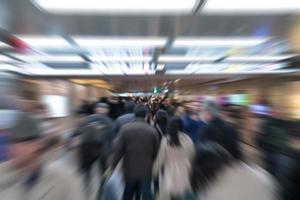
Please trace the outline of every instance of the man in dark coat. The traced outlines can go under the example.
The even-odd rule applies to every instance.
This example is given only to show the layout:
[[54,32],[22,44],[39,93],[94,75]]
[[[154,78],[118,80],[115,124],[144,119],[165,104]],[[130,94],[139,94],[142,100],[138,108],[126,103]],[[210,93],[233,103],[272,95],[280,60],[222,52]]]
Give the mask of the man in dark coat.
[[116,132],[118,132],[122,126],[123,126],[128,123],[132,122],[135,118],[133,111],[134,111],[135,103],[131,102],[126,102],[125,105],[125,112],[126,112],[125,114],[121,116],[116,119]]
[[114,168],[123,156],[123,167],[125,182],[124,200],[132,200],[135,195],[136,199],[140,199],[140,194],[143,200],[152,200],[153,198],[151,192],[151,181],[153,164],[157,155],[159,146],[158,136],[157,135],[155,129],[145,122],[147,114],[147,110],[146,106],[142,105],[137,105],[134,112],[136,118],[134,122],[127,124],[121,128],[116,141],[115,146],[115,153],[113,161],[113,166]]
[[218,107],[215,103],[211,101],[206,101],[203,110],[203,114],[204,118],[207,123],[202,132],[200,138],[200,142],[208,142],[206,141],[214,142],[218,143],[220,145],[230,153],[233,157],[237,159],[241,159],[242,155],[241,150],[239,144],[239,139],[237,131],[229,124],[223,120],[219,117],[219,111]]
[[[115,136],[115,128],[114,123],[108,116],[109,109],[109,105],[105,103],[98,103],[95,110],[96,114],[88,116],[86,118],[80,126],[77,134],[80,135],[81,143],[79,153],[81,164],[81,169],[84,174],[86,190],[88,196],[90,192],[91,176],[91,172],[92,168],[97,161],[99,167],[103,174],[106,169],[107,164],[112,148],[112,142]],[[101,184],[102,185],[104,181],[102,181]]]

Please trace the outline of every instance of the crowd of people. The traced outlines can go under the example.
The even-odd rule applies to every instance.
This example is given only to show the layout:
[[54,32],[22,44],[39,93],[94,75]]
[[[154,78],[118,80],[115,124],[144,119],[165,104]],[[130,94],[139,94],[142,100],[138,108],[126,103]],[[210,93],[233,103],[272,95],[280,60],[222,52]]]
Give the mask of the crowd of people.
[[[77,172],[73,172],[68,168],[60,164],[52,162],[54,152],[64,144],[53,129],[54,125],[49,124],[44,118],[46,107],[40,104],[34,106],[30,109],[21,109],[16,101],[21,98],[15,88],[15,80],[12,75],[0,74],[0,87],[4,95],[0,95],[0,197],[7,200],[79,200],[83,199],[112,200],[155,200],[218,200],[229,199],[234,200],[247,199],[273,200],[277,199],[290,200],[299,199],[299,154],[294,152],[293,164],[289,164],[287,168],[283,169],[283,156],[286,151],[287,140],[279,118],[274,115],[266,117],[262,126],[263,134],[257,138],[257,145],[263,153],[265,162],[263,166],[266,170],[253,164],[246,162],[237,122],[233,123],[231,118],[233,111],[229,110],[229,106],[222,107],[213,101],[179,103],[165,96],[122,98],[114,100],[104,97],[93,103],[84,101],[76,111],[76,115],[79,120],[76,129],[67,140],[76,143],[72,150],[77,151],[78,169],[83,178],[82,182]],[[96,195],[92,194],[91,186],[95,177],[93,170],[96,166],[99,175]]]
[[[106,160],[106,166],[102,166],[103,175],[107,171],[111,174],[115,169],[120,162],[124,182],[123,199],[186,199],[277,199],[282,192],[276,182],[280,175],[273,173],[275,167],[267,158],[265,167],[269,172],[263,170],[257,166],[250,166],[245,163],[240,137],[237,127],[229,117],[235,112],[229,110],[229,106],[221,107],[214,101],[196,102],[187,102],[183,105],[163,97],[142,98],[135,98],[119,99],[118,103],[112,103],[105,98],[101,98],[98,103],[93,104],[95,108],[96,113],[92,115],[104,116],[108,119],[115,119],[114,125],[110,121],[107,125],[112,132],[104,134],[98,145],[107,142],[107,149],[104,154],[98,152],[94,159],[101,158]],[[109,110],[113,107],[121,108],[125,112],[116,114]],[[79,110],[82,116],[92,114],[82,108],[87,107],[83,104]],[[266,120],[263,128],[266,134],[271,131],[268,130],[270,120]],[[268,142],[269,138],[260,139],[259,143]],[[104,113],[97,110],[104,107],[106,109]],[[84,131],[80,131],[76,134],[85,135]],[[88,151],[82,149],[81,155]],[[260,147],[266,147],[266,144],[261,144]],[[89,126],[89,122],[81,127]],[[278,138],[278,134],[270,137]],[[281,136],[281,144],[285,141]],[[104,188],[100,187],[100,194]],[[185,108],[183,113],[181,107]],[[92,144],[87,147],[92,148]],[[84,155],[85,159],[89,156]]]

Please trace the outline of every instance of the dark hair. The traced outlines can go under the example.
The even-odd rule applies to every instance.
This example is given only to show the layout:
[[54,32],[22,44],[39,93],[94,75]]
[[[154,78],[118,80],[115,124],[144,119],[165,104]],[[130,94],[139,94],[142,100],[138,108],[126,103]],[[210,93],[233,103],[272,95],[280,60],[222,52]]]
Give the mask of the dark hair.
[[100,97],[98,103],[107,103],[108,105],[109,101],[107,97],[106,97]]
[[231,165],[234,159],[231,156],[226,150],[216,143],[208,142],[207,143],[199,145],[196,148],[196,154],[194,158],[194,160],[192,164],[193,168],[190,175],[191,175],[191,184],[194,191],[203,190],[206,188],[209,183],[215,179],[216,179],[220,172],[227,166]]
[[155,124],[158,125],[161,130],[163,134],[166,134],[168,121],[168,115],[166,111],[160,109],[160,110],[157,111],[155,115]]
[[125,112],[128,113],[133,113],[135,107],[135,103],[131,102],[126,102],[124,106]]
[[176,116],[173,116],[169,122],[167,132],[170,137],[169,144],[172,146],[181,146],[179,139],[179,132],[182,131],[183,131],[183,123],[180,117]]
[[138,118],[145,118],[147,114],[148,110],[146,106],[141,104],[140,104],[136,106],[134,110],[135,117]]

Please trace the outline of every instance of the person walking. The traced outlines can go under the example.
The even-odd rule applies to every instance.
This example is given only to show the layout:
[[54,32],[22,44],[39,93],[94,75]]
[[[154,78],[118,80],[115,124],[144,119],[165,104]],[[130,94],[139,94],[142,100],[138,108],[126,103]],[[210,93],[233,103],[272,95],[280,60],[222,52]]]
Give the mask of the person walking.
[[154,120],[154,127],[156,130],[160,140],[166,135],[168,120],[168,113],[166,111],[162,110],[158,110],[155,114],[154,117],[153,122]]
[[199,113],[199,107],[197,103],[195,102],[188,104],[186,107],[185,113],[183,117],[183,123],[186,134],[188,134],[193,141],[194,142],[196,142],[199,138],[201,136],[202,130],[205,124],[204,123],[200,118]]
[[46,154],[51,146],[48,141],[42,140],[43,134],[40,122],[30,113],[22,110],[18,101],[21,96],[17,89],[21,87],[18,82],[18,76],[12,74],[0,72],[0,89],[2,93],[0,96],[0,152],[1,157],[0,162],[0,198],[7,200],[79,200],[83,199],[80,184],[77,180],[75,174],[71,173],[67,170],[62,169],[45,161]]
[[[168,119],[169,120],[168,114],[166,111],[159,109],[155,114],[153,119],[154,123],[153,125],[156,130],[157,133],[159,137],[159,140],[160,144],[163,137],[165,137],[167,130]],[[155,176],[157,177],[154,177],[154,193],[156,196],[159,192],[159,176]]]
[[135,117],[136,118],[134,122],[127,124],[121,128],[115,143],[115,148],[112,166],[113,170],[123,157],[123,165],[122,165],[124,174],[125,186],[123,197],[124,200],[131,200],[135,197],[136,200],[140,200],[141,195],[143,200],[151,200],[153,199],[151,191],[151,182],[152,176],[153,164],[156,158],[158,152],[159,142],[158,137],[154,128],[145,122],[147,116],[148,110],[146,106],[142,105],[137,105],[134,111]]
[[204,128],[199,141],[201,143],[210,141],[211,142],[215,142],[217,143],[227,150],[234,158],[238,159],[242,159],[242,155],[239,143],[239,137],[237,131],[231,126],[226,122],[220,118],[219,111],[219,109],[215,102],[211,101],[206,101],[204,104],[203,112],[203,116],[207,124]]
[[[115,127],[113,121],[108,117],[109,109],[109,105],[104,103],[98,103],[95,108],[96,114],[87,116],[79,130],[80,138],[81,142],[79,152],[81,163],[81,169],[84,175],[84,178],[87,198],[91,195],[90,185],[91,183],[91,172],[94,165],[97,161],[100,168],[99,171],[103,174],[107,167],[107,161],[111,153],[112,148],[111,148],[115,133]],[[101,187],[104,181],[102,180],[100,184],[100,190],[101,192]]]
[[162,194],[167,194],[171,200],[177,200],[183,198],[187,193],[191,192],[190,177],[191,161],[193,157],[194,153],[194,146],[193,142],[188,135],[182,132],[182,120],[178,116],[172,117],[168,126],[167,135],[162,139],[160,148],[158,156],[155,164],[154,171],[154,175],[157,176],[163,170],[161,189],[160,190]]

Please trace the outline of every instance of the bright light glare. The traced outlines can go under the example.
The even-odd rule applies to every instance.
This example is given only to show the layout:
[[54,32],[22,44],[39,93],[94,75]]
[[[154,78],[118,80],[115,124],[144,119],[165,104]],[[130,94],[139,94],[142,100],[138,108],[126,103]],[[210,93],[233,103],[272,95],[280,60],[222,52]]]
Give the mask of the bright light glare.
[[96,48],[99,47],[106,47],[110,48],[115,47],[163,47],[166,43],[167,39],[165,38],[151,38],[144,37],[136,38],[122,38],[102,37],[89,37],[76,36],[72,37],[79,46]]
[[85,76],[102,75],[103,73],[99,71],[97,72],[90,70],[83,70],[77,69],[79,70],[65,69],[62,69],[58,70],[42,70],[36,71],[35,70],[34,75],[47,76],[65,76],[80,75]]
[[43,48],[50,48],[67,47],[71,47],[71,45],[63,38],[59,36],[43,36],[25,35],[19,35],[18,38],[22,40],[26,43],[32,47]]
[[217,57],[211,56],[212,57],[195,56],[176,56],[166,55],[164,56],[160,56],[158,60],[160,61],[158,62],[192,62],[197,61],[212,62],[220,58],[221,57]]
[[164,73],[166,74],[175,75],[183,75],[190,74],[193,72],[182,70],[168,70]]
[[293,56],[294,55],[282,55],[278,56],[236,56],[227,58],[226,61],[232,62],[231,61],[237,62],[235,61],[242,62],[274,62],[282,60],[287,59]]
[[6,56],[0,55],[0,63],[3,62],[9,62],[14,61],[14,60]]
[[166,64],[157,64],[156,70],[158,71],[162,71],[164,69],[165,65]]
[[36,55],[32,56],[20,55],[21,56],[16,56],[20,59],[29,62],[67,62],[65,63],[74,62],[82,62],[85,60],[79,56],[64,56],[60,55],[54,56],[42,56]]
[[0,48],[4,48],[9,47],[11,46],[3,42],[0,42]]
[[105,61],[111,61],[109,62],[118,61],[127,62],[138,61],[142,61],[147,62],[151,61],[151,57],[149,56],[127,56],[129,57],[125,56],[94,56],[90,57],[92,61],[100,62]]
[[7,64],[0,64],[0,71],[7,71],[20,73],[25,74],[29,74],[25,71],[24,70],[24,69],[13,65]]
[[217,13],[221,14],[223,13],[227,13],[229,14],[233,12],[236,13],[264,13],[262,14],[271,13],[282,13],[299,12],[300,10],[300,1],[298,0],[208,0],[204,7],[202,12],[213,13]]
[[187,13],[191,12],[195,5],[198,0],[83,0],[32,0],[35,5],[49,12],[68,14],[75,13],[88,14],[103,13],[107,14],[108,13],[138,14],[136,13],[145,14],[160,13],[164,14],[169,13]]
[[246,47],[258,45],[263,43],[267,41],[269,38],[263,37],[221,37],[223,38],[217,37],[203,37],[201,38],[179,38],[174,41],[173,46],[174,47],[230,47],[234,46],[239,47]]

